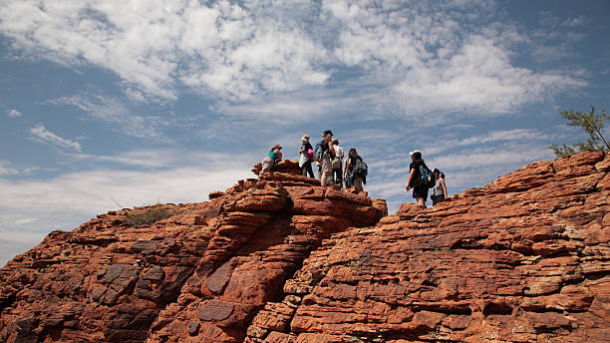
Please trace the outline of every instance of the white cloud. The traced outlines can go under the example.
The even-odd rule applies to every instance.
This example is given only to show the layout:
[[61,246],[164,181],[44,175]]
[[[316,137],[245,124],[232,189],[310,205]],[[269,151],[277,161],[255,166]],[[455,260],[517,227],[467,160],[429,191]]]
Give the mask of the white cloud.
[[11,175],[18,175],[19,173],[19,171],[18,170],[11,167],[10,164],[12,164],[8,161],[2,160],[0,160],[0,176]]
[[545,147],[543,148],[531,148],[524,150],[502,151],[502,149],[497,149],[500,151],[480,152],[468,154],[463,152],[456,156],[443,156],[435,158],[426,163],[432,168],[436,167],[445,170],[461,170],[481,167],[507,165],[511,165],[533,161],[553,158],[553,152],[549,149]]
[[109,124],[110,129],[133,137],[147,139],[164,139],[162,132],[162,128],[171,124],[167,119],[156,116],[143,116],[132,113],[127,106],[116,98],[98,95],[80,95],[66,96],[48,101],[54,104],[59,104],[75,106],[88,114],[89,118]]
[[64,149],[68,149],[77,151],[81,152],[81,145],[77,142],[73,141],[69,139],[63,138],[48,130],[41,124],[39,124],[34,127],[30,129],[30,133],[33,137],[35,139],[44,143],[51,144]]
[[441,111],[446,112],[473,112],[485,115],[503,114],[508,113],[527,103],[540,101],[552,94],[576,87],[585,86],[584,82],[557,72],[535,73],[528,69],[512,66],[508,53],[496,45],[491,39],[475,36],[463,44],[459,51],[448,59],[428,62],[425,67],[409,71],[403,81],[394,87],[394,92],[401,100],[404,107],[412,113]]
[[[226,153],[204,151],[198,152],[190,152],[167,148],[160,148],[156,149],[144,149],[132,150],[113,155],[99,155],[76,153],[69,153],[63,154],[67,157],[78,163],[88,161],[93,163],[98,166],[103,165],[115,167],[119,166],[126,167],[135,167],[151,169],[173,169],[177,166],[182,166],[197,165],[205,161],[215,161],[214,164],[218,163],[227,164],[228,157]],[[230,155],[232,160],[249,161],[252,155],[235,153]]]
[[589,17],[584,15],[580,15],[580,16],[569,18],[564,21],[563,20],[562,26],[569,28],[577,28],[585,26],[591,23],[592,23],[592,18]]
[[[176,85],[183,83],[201,91],[233,99],[245,99],[265,92],[292,90],[304,85],[320,85],[326,82],[329,74],[317,65],[326,58],[324,47],[305,33],[300,22],[294,22],[287,14],[307,14],[315,6],[304,2],[298,6],[277,2],[270,6],[254,1],[245,1],[242,7],[223,0],[210,5],[186,0],[164,0],[154,4],[141,1],[100,1],[87,0],[67,5],[50,0],[36,1],[5,1],[0,8],[0,28],[6,36],[12,38],[15,46],[36,55],[62,63],[70,64],[82,62],[91,63],[113,71],[128,83],[128,93],[135,96],[145,94],[150,98],[177,99]],[[131,86],[139,88],[145,93],[136,93]]]
[[19,111],[15,109],[10,109],[6,111],[7,115],[12,118],[16,118],[22,116],[22,113]]
[[494,131],[487,134],[474,136],[455,141],[442,142],[440,145],[445,145],[453,147],[458,146],[464,146],[476,144],[481,144],[502,141],[515,141],[522,142],[528,140],[545,140],[549,138],[548,134],[532,129],[514,129],[508,130]]
[[[266,117],[270,114],[295,117],[295,113],[307,106],[302,102],[292,103],[289,98],[300,100],[303,90],[323,90],[345,87],[350,93],[366,88],[370,102],[379,113],[400,113],[409,117],[424,113],[439,120],[447,119],[446,113],[466,112],[472,115],[491,115],[506,114],[527,103],[542,101],[567,90],[585,85],[584,81],[561,71],[535,71],[514,65],[512,58],[518,52],[514,47],[529,39],[515,25],[506,23],[494,0],[418,2],[408,3],[397,0],[377,1],[369,0],[283,1],[268,2],[260,0],[203,2],[184,0],[163,0],[153,5],[143,1],[85,0],[68,5],[50,0],[11,0],[0,4],[0,31],[13,42],[13,46],[28,54],[70,65],[88,63],[113,71],[124,81],[124,92],[134,101],[158,101],[175,100],[184,86],[218,102],[217,108],[228,112]],[[331,98],[320,95],[313,99],[315,113],[332,111],[325,102],[343,98],[340,91]],[[254,109],[266,99],[277,99],[275,103]],[[551,12],[542,14],[544,22],[552,22],[554,17]],[[78,100],[78,106],[91,107]]]
[[539,24],[543,26],[551,27],[555,27],[561,23],[560,17],[559,19],[552,11],[547,10],[543,10],[543,11],[538,12],[539,20]]

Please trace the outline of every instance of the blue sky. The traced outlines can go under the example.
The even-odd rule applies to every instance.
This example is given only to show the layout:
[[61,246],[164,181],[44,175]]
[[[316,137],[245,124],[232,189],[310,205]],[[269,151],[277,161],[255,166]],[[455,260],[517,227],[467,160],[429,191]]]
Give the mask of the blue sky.
[[607,107],[610,88],[610,1],[543,1],[473,0],[451,1],[265,1],[259,0],[225,1],[166,0],[162,1],[85,0],[73,3],[44,0],[5,0],[0,6],[0,264],[37,244],[50,230],[69,230],[97,214],[119,208],[169,202],[197,202],[206,200],[210,191],[226,189],[240,179],[251,177],[249,170],[274,143],[283,143],[286,157],[295,158],[301,134],[317,137],[324,129],[332,129],[344,148],[356,147],[371,167],[367,189],[373,196],[387,198],[391,211],[413,198],[404,192],[409,150],[420,149],[429,165],[445,171],[450,194],[485,184],[529,162],[554,158],[547,146],[552,143],[570,143],[582,137],[579,131],[565,126],[558,113],[567,109],[587,111],[590,105]]

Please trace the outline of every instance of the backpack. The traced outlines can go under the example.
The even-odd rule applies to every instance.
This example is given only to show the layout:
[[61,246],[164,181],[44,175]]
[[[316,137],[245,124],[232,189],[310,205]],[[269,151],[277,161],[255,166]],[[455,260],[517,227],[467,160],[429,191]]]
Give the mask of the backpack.
[[330,152],[328,144],[325,144],[323,140],[316,144],[315,151],[315,157],[314,157],[316,161],[321,161],[325,154],[330,154],[332,158],[332,154]]
[[360,159],[356,159],[356,162],[352,172],[354,176],[363,178],[367,176],[368,174],[368,166],[365,162]]
[[413,183],[414,187],[420,187],[433,188],[435,185],[436,181],[434,176],[430,170],[426,165],[422,163],[419,167],[419,176]]
[[314,160],[317,161],[321,161],[323,154],[323,141],[316,143],[316,145],[314,151]]

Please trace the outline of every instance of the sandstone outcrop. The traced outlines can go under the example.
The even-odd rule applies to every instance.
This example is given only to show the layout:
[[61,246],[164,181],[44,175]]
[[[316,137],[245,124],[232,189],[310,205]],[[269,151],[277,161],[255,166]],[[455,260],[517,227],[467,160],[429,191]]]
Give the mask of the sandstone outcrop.
[[108,212],[70,232],[52,232],[39,246],[17,257],[0,270],[0,342],[159,342],[163,341],[242,342],[252,318],[268,301],[278,301],[285,280],[291,278],[302,262],[324,239],[351,226],[362,227],[373,225],[388,212],[384,200],[370,200],[366,194],[331,188],[323,189],[318,186],[318,181],[302,177],[295,162],[285,161],[280,166],[280,172],[261,175],[259,179],[241,181],[229,190],[210,194],[211,201],[197,204],[163,206],[169,217],[151,224],[135,225],[129,223],[129,215],[139,212],[146,213],[146,208]]
[[246,342],[304,343],[327,342],[609,342],[610,335],[610,155],[601,153],[584,153],[552,162],[533,163],[482,188],[472,189],[424,212],[413,205],[403,205],[396,215],[386,217],[375,227],[350,229],[329,239],[306,260],[302,268],[284,286],[285,298],[279,302],[268,302],[252,321]]
[[295,162],[283,161],[278,172],[243,181],[224,192],[211,193],[207,203],[162,206],[169,216],[152,224],[130,225],[129,217],[150,210],[145,208],[109,212],[70,232],[53,232],[37,247],[17,257],[0,271],[0,342],[258,342],[293,343],[338,342],[607,342],[610,335],[610,154],[590,152],[554,161],[532,163],[481,188],[471,189],[425,211],[407,203],[394,215],[388,216],[384,200],[371,200],[365,193],[318,187],[318,181],[302,177]]

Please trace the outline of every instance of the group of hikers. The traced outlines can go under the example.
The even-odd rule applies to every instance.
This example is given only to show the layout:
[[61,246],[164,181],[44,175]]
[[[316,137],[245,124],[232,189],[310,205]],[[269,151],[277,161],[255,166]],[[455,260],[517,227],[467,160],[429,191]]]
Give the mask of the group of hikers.
[[[338,139],[334,138],[331,130],[327,130],[322,133],[322,140],[314,147],[310,142],[310,136],[304,134],[301,138],[301,146],[298,152],[299,156],[299,166],[302,170],[303,176],[308,177],[315,178],[313,167],[314,163],[318,169],[317,177],[320,181],[321,186],[325,187],[329,184],[335,184],[341,187],[353,187],[362,192],[368,172],[368,166],[358,154],[355,148],[350,149],[346,158],[344,150],[339,144]],[[282,146],[276,143],[262,161],[262,168],[261,173],[272,171],[282,159]]]
[[[350,149],[346,159],[343,148],[339,144],[339,140],[334,138],[331,130],[326,130],[321,134],[322,140],[314,147],[310,142],[310,136],[304,134],[301,139],[302,144],[298,151],[299,157],[299,166],[302,170],[303,176],[314,178],[313,165],[315,164],[318,170],[318,178],[322,187],[333,184],[348,188],[353,187],[359,191],[363,190],[368,172],[368,167],[354,147]],[[429,189],[432,189],[431,199],[434,205],[443,201],[447,196],[447,190],[444,173],[435,168],[432,172],[426,165],[419,150],[410,152],[411,159],[410,170],[406,187],[407,193],[413,188],[413,196],[421,208],[427,208],[426,201],[428,197]],[[275,144],[262,161],[261,173],[273,171],[282,159],[282,148],[281,144]]]

